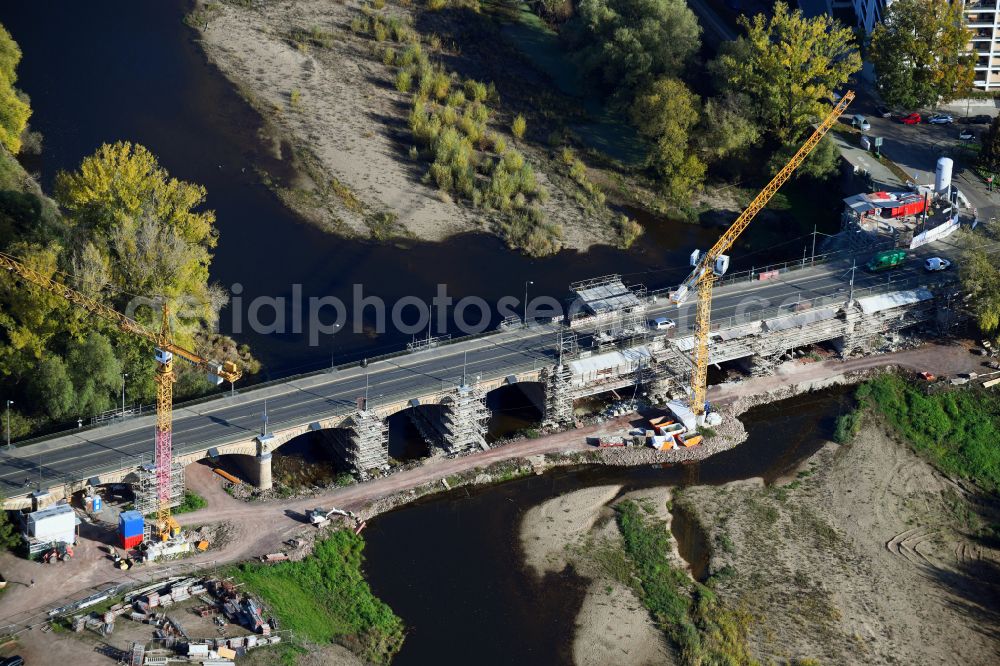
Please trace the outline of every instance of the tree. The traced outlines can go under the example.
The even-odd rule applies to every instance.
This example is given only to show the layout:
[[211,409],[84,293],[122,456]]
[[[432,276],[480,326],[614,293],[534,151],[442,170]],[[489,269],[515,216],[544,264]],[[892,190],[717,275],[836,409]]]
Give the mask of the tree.
[[964,290],[968,295],[968,303],[980,329],[987,334],[993,334],[1000,326],[1000,272],[989,255],[981,249],[968,251],[960,265],[960,279]]
[[16,68],[21,58],[21,50],[6,29],[0,24],[0,143],[13,154],[19,153],[21,146],[21,137],[27,126],[27,122],[31,114],[30,106],[25,97],[13,86],[16,82]]
[[97,414],[109,408],[117,401],[110,396],[117,396],[122,380],[122,368],[108,339],[99,333],[91,332],[82,342],[72,344],[67,355],[68,370],[75,388],[77,412],[81,414]]
[[[88,276],[88,288],[93,280],[106,280],[114,287],[129,294],[186,298],[185,314],[192,319],[213,322],[218,313],[211,308],[217,301],[208,285],[211,250],[217,242],[214,211],[197,210],[205,202],[206,190],[201,186],[171,178],[146,148],[126,142],[101,145],[95,154],[84,159],[79,170],[72,173],[61,172],[56,179],[56,196],[78,231],[87,234],[105,257],[103,262],[85,247],[79,258],[81,274]],[[126,307],[126,302],[118,301],[116,307]],[[176,333],[185,335],[183,328]]]
[[886,103],[907,108],[913,108],[947,102],[963,94],[971,88],[974,78],[973,56],[965,51],[973,34],[963,24],[963,5],[942,0],[896,0],[888,8],[882,21],[872,33],[868,57],[875,69],[879,90]]
[[698,99],[681,81],[671,78],[665,78],[657,81],[644,93],[637,96],[631,108],[632,121],[641,133],[653,143],[648,160],[659,176],[664,195],[673,202],[682,204],[687,202],[694,191],[700,188],[705,175],[705,166],[689,147],[689,132],[698,122]]
[[[4,550],[10,550],[21,544],[21,539],[19,529],[11,520],[8,512],[0,508],[0,548]],[[0,507],[3,505],[4,497],[0,494]]]
[[76,397],[74,388],[65,363],[58,355],[47,355],[39,363],[35,372],[31,377],[29,386],[32,399],[36,401],[50,418],[58,420],[72,413],[75,406]]
[[994,118],[988,130],[981,138],[982,146],[978,159],[981,166],[995,173],[1000,171],[1000,116]]
[[710,98],[705,101],[702,117],[702,124],[697,139],[699,151],[711,162],[739,154],[759,140],[761,134],[760,130],[747,113],[748,102],[733,95],[727,95],[717,98]]
[[[841,156],[838,148],[828,136],[824,136],[794,173],[794,178],[811,177],[818,180],[824,180],[837,173]],[[769,162],[769,170],[774,174],[784,167],[799,149],[801,144],[787,144],[780,147],[772,156]]]
[[807,19],[798,9],[791,13],[785,2],[776,2],[771,19],[759,14],[751,20],[741,15],[740,22],[747,34],[726,45],[722,53],[712,66],[724,92],[744,95],[749,102],[748,111],[762,123],[763,127],[783,143],[795,143],[808,130],[810,125],[827,114],[834,89],[847,82],[851,75],[860,69],[862,62],[852,32],[827,14]]
[[585,69],[592,73],[599,74],[606,85],[627,100],[639,89],[657,78],[679,74],[688,60],[700,47],[700,27],[695,16],[684,0],[581,0],[576,17],[568,27],[569,38],[580,54]]

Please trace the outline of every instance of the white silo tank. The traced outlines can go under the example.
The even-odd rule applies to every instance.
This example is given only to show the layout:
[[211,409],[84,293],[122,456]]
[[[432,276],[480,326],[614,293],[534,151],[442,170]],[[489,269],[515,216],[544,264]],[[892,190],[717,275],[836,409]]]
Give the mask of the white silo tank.
[[939,195],[947,195],[951,185],[953,166],[953,162],[952,158],[942,157],[937,160],[935,183],[935,193]]

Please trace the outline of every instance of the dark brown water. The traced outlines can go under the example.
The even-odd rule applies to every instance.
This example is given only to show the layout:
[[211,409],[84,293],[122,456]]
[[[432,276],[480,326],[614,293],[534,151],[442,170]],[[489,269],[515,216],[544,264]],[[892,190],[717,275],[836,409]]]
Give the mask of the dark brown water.
[[[255,174],[255,164],[280,177],[289,171],[256,137],[261,121],[217,70],[207,63],[190,29],[182,24],[186,2],[155,2],[46,0],[0,4],[0,19],[24,50],[18,85],[32,97],[32,126],[45,134],[44,156],[28,166],[39,171],[47,186],[59,169],[73,169],[102,143],[129,139],[151,148],[172,175],[207,186],[209,207],[217,212],[220,236],[210,276],[225,287],[242,284],[244,305],[257,296],[291,296],[294,283],[302,285],[302,297],[334,295],[350,303],[352,284],[363,284],[365,295],[378,295],[390,303],[408,294],[429,300],[441,283],[455,299],[475,294],[494,304],[504,294],[522,298],[524,281],[532,280],[531,297],[548,294],[563,299],[570,281],[614,272],[653,288],[677,283],[685,276],[689,251],[705,246],[717,237],[717,229],[647,218],[642,219],[651,232],[629,252],[601,246],[586,253],[567,252],[539,261],[508,251],[496,237],[469,233],[440,244],[410,242],[396,245],[341,239],[315,229],[286,210]],[[391,332],[378,336],[351,333],[349,322],[343,331],[311,348],[304,333],[238,335],[265,364],[264,379],[327,366],[334,355],[339,362],[399,349],[411,336]],[[734,266],[760,264],[768,259],[801,257],[800,245],[734,258]],[[227,311],[222,318],[222,332],[232,332],[232,318]]]
[[735,449],[694,464],[625,469],[601,467],[564,468],[484,489],[461,489],[400,508],[368,523],[365,571],[374,591],[402,617],[409,629],[404,647],[394,664],[465,664],[473,654],[476,664],[548,665],[569,663],[574,623],[586,582],[569,570],[538,581],[523,568],[518,533],[521,518],[529,508],[564,493],[592,485],[622,484],[625,492],[638,488],[665,485],[717,484],[758,476],[770,482],[815,452],[832,433],[835,419],[846,406],[847,390],[832,389],[753,409],[743,416],[750,439]]

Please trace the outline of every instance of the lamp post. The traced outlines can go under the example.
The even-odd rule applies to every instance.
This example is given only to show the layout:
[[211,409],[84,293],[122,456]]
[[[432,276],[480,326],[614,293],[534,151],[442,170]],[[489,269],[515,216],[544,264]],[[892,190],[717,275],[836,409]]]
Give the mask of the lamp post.
[[528,299],[528,286],[534,284],[533,281],[526,281],[524,284],[524,293],[525,291],[524,305],[523,324],[526,328],[527,323],[526,319],[527,315]]
[[6,433],[7,449],[11,449],[10,422],[10,407],[14,401],[8,399],[6,402]]
[[126,403],[125,390],[126,392],[126,383],[127,373],[122,373],[122,415],[123,421],[125,417]]
[[331,373],[335,368],[335,358],[334,345],[335,335],[339,330],[342,324],[338,323],[334,325],[334,329],[331,333],[331,367],[330,365]]

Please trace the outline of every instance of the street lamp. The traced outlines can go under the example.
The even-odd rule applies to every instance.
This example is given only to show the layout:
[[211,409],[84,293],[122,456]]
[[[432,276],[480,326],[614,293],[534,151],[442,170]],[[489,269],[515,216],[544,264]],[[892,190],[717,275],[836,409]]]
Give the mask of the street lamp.
[[526,281],[524,285],[524,289],[525,295],[524,300],[524,304],[523,325],[526,326],[527,324],[526,319],[527,315],[528,299],[528,286],[534,284],[533,281]]
[[10,423],[10,407],[14,401],[8,399],[6,402],[6,412],[7,410],[6,418],[6,431],[7,449],[11,449]]
[[125,390],[126,392],[126,383],[127,373],[122,373],[122,415],[123,421],[125,417],[126,403]]
[[341,323],[336,323],[332,332],[331,333],[331,372],[335,369],[335,365],[334,358],[335,360],[334,345],[334,341],[336,332],[338,332],[341,327]]

